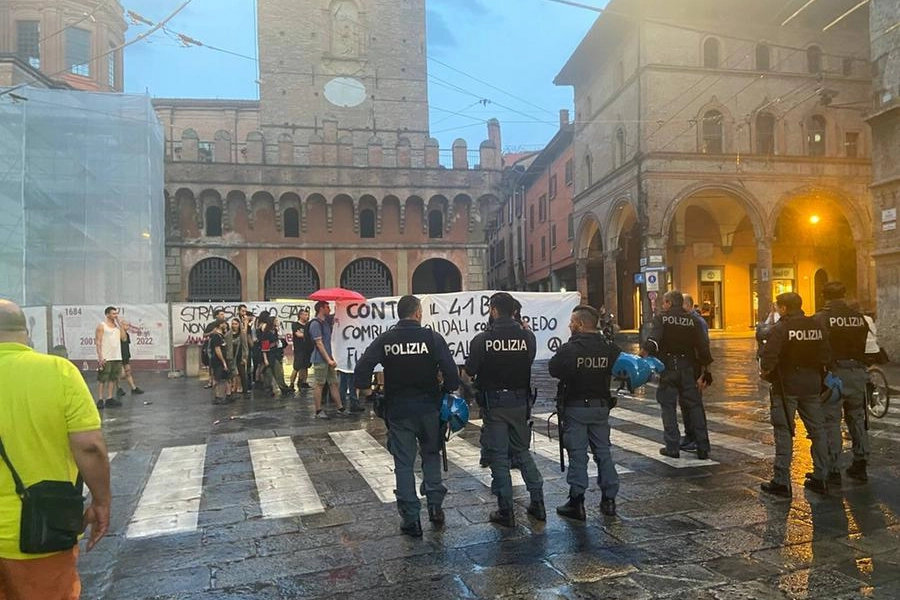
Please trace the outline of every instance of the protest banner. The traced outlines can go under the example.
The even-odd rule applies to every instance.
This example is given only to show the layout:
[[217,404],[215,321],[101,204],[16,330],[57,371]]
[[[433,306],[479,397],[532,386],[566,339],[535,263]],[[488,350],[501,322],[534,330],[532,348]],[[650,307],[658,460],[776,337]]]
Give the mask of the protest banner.
[[47,307],[39,306],[41,307],[25,307],[22,309],[26,317],[29,341],[32,348],[38,352],[47,353],[49,334],[47,312]]
[[[218,308],[222,308],[229,320],[238,314],[238,304],[180,303],[172,303],[171,308],[172,332],[172,342],[175,347],[201,343],[205,327],[214,320],[214,311]],[[252,314],[258,315],[264,310],[275,315],[284,323],[298,320],[301,307],[308,307],[312,314],[315,301],[298,301],[296,302],[250,302],[244,303]],[[283,331],[290,331],[290,327],[283,327]]]
[[[457,364],[462,366],[469,352],[469,344],[472,338],[486,327],[489,315],[489,300],[494,291],[480,291],[421,296],[423,311],[422,325],[438,332],[445,338]],[[332,347],[339,370],[352,371],[358,358],[375,338],[397,322],[396,306],[400,296],[369,299],[365,302],[337,302]],[[580,301],[580,295],[576,292],[561,293],[509,292],[523,305],[522,314],[523,320],[535,333],[537,345],[537,360],[548,360],[569,336],[568,324],[571,312]]]
[[[170,344],[168,306],[164,304],[118,306],[119,319],[127,323],[131,342],[130,349],[134,368],[168,368],[170,360]],[[52,307],[54,345],[62,345],[66,347],[69,357],[84,370],[95,368],[97,363],[95,340],[97,326],[105,319],[105,306],[66,305]]]

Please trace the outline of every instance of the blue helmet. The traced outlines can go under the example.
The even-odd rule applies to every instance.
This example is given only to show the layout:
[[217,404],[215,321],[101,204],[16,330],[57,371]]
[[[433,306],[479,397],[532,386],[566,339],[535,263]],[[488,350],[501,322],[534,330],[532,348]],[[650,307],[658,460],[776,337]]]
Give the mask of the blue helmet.
[[654,356],[648,356],[648,357],[641,359],[647,362],[652,373],[657,375],[661,373],[665,369],[665,365],[658,358]]
[[829,371],[826,374],[823,381],[823,389],[819,399],[826,403],[838,403],[842,397],[843,387],[843,383],[841,379]]
[[443,397],[441,405],[440,416],[441,423],[448,423],[449,433],[456,433],[462,430],[469,420],[469,409],[468,405],[464,399],[454,394],[448,394]]
[[636,355],[625,353],[621,353],[614,364],[612,369],[612,373],[615,378],[624,380],[631,391],[645,384],[649,380],[651,373],[651,367],[648,361]]

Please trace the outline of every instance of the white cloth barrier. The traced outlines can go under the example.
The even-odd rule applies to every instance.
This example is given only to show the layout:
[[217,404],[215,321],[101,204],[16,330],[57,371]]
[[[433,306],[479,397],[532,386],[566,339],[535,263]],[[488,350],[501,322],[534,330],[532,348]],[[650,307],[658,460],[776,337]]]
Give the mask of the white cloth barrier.
[[[184,351],[183,346],[201,343],[205,327],[213,320],[213,311],[221,306],[229,319],[237,314],[239,304],[194,303],[119,305],[120,317],[129,324],[132,359],[141,367],[169,368]],[[52,338],[52,345],[66,345],[70,358],[84,368],[92,368],[96,362],[95,337],[96,328],[104,319],[104,306],[61,305],[51,307],[50,337],[47,333],[47,307],[29,307],[26,312],[34,345],[40,351],[47,351],[45,339]],[[488,302],[493,290],[419,296],[423,306],[423,325],[437,331],[446,339],[457,364],[463,364],[468,354],[470,340],[487,325],[489,311]],[[376,337],[398,322],[396,306],[400,296],[369,299],[364,302],[335,302],[332,348],[340,370],[352,371],[358,358]],[[557,293],[509,292],[523,304],[522,317],[535,334],[537,342],[537,360],[549,360],[560,344],[569,338],[568,324],[571,311],[581,301],[578,292]],[[291,339],[289,322],[296,321],[301,307],[309,307],[311,314],[315,301],[304,300],[295,302],[246,302],[249,311],[258,315],[263,309],[277,315],[283,323],[282,332],[286,338]]]

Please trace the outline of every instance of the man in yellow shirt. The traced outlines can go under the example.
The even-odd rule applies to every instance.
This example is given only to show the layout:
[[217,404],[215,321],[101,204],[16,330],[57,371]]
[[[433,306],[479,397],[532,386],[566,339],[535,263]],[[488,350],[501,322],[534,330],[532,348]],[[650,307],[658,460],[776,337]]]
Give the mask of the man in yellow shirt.
[[[91,529],[87,547],[88,551],[105,535],[109,524],[111,500],[107,449],[100,429],[101,421],[90,392],[77,368],[65,359],[37,353],[27,346],[26,319],[21,309],[14,303],[0,299],[0,437],[9,460],[27,488],[41,481],[76,481],[79,471],[91,493],[91,502],[84,514],[84,525]],[[26,554],[21,552],[19,535],[22,501],[16,493],[12,475],[6,464],[0,460],[0,600],[78,600],[81,589],[77,568],[77,546],[69,550],[50,554]]]

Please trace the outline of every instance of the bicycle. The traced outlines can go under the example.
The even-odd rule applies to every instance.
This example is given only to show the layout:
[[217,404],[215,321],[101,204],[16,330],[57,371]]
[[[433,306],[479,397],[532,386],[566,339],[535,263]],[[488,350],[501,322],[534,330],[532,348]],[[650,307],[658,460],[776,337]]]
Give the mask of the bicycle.
[[885,375],[882,369],[875,365],[867,367],[868,379],[866,383],[866,407],[870,415],[876,418],[882,418],[887,414],[890,401],[890,389]]

